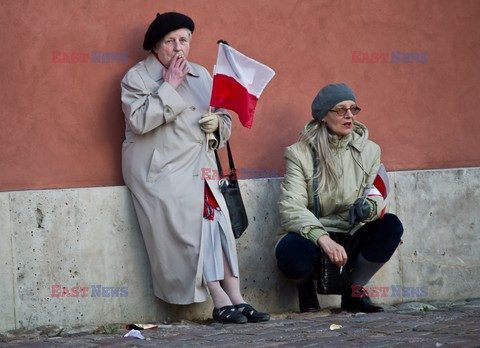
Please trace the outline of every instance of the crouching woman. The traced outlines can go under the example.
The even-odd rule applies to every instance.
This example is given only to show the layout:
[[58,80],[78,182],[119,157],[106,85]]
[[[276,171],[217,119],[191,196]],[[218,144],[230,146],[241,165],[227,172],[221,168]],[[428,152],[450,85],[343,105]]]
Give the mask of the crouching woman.
[[[345,84],[331,84],[322,88],[313,101],[312,106],[313,119],[302,130],[299,141],[285,149],[286,171],[282,184],[279,205],[283,235],[275,249],[277,264],[283,274],[297,284],[300,312],[319,310],[315,280],[319,278],[321,249],[333,264],[346,270],[348,279],[342,293],[341,308],[348,311],[377,312],[384,311],[382,307],[373,304],[364,288],[368,281],[390,258],[399,244],[403,231],[402,225],[397,216],[388,213],[380,218],[384,203],[382,195],[367,195],[374,190],[373,183],[380,166],[380,146],[369,140],[367,127],[356,120],[360,111],[353,90]],[[356,290],[352,297],[352,289]]]

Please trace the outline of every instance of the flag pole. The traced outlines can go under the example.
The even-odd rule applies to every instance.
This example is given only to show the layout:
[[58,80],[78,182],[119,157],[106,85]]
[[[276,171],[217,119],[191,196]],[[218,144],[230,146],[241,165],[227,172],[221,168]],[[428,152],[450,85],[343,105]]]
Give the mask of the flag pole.
[[[223,43],[227,45],[229,44],[225,41],[223,40],[219,40],[218,39],[217,44]],[[208,115],[211,115],[212,113],[212,106],[209,106]]]

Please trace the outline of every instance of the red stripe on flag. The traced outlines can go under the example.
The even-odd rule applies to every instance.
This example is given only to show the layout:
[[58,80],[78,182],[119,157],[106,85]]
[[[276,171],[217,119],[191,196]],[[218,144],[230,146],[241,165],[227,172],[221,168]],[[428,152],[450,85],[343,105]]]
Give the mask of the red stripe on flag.
[[381,176],[377,175],[375,179],[373,184],[380,192],[383,197],[386,198],[387,194],[387,189],[384,181]]
[[248,90],[232,77],[221,74],[215,74],[213,80],[214,90],[213,88],[210,105],[215,107],[229,109],[234,111],[238,114],[240,121],[244,127],[251,128],[255,109],[258,99],[256,96],[248,93]]
[[384,208],[383,209],[380,214],[379,218],[382,218],[384,215],[386,211],[386,207]]

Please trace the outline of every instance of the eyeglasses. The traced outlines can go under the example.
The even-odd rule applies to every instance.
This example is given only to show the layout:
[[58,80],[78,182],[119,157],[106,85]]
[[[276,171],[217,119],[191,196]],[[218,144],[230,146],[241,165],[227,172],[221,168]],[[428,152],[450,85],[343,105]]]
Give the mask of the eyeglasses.
[[352,115],[356,115],[362,110],[357,106],[355,105],[348,108],[341,107],[336,109],[332,109],[328,110],[337,113],[338,116],[345,116],[348,110],[350,110],[352,114]]

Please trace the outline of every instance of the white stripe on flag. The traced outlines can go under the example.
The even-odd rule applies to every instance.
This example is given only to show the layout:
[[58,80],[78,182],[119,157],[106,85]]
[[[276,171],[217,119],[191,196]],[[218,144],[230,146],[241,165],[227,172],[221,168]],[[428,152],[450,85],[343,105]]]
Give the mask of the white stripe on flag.
[[236,80],[247,89],[249,93],[259,98],[265,87],[275,74],[273,70],[267,66],[252,59],[237,51],[230,46],[220,43],[218,52],[217,61],[214,70],[214,74],[221,74],[229,76]]

